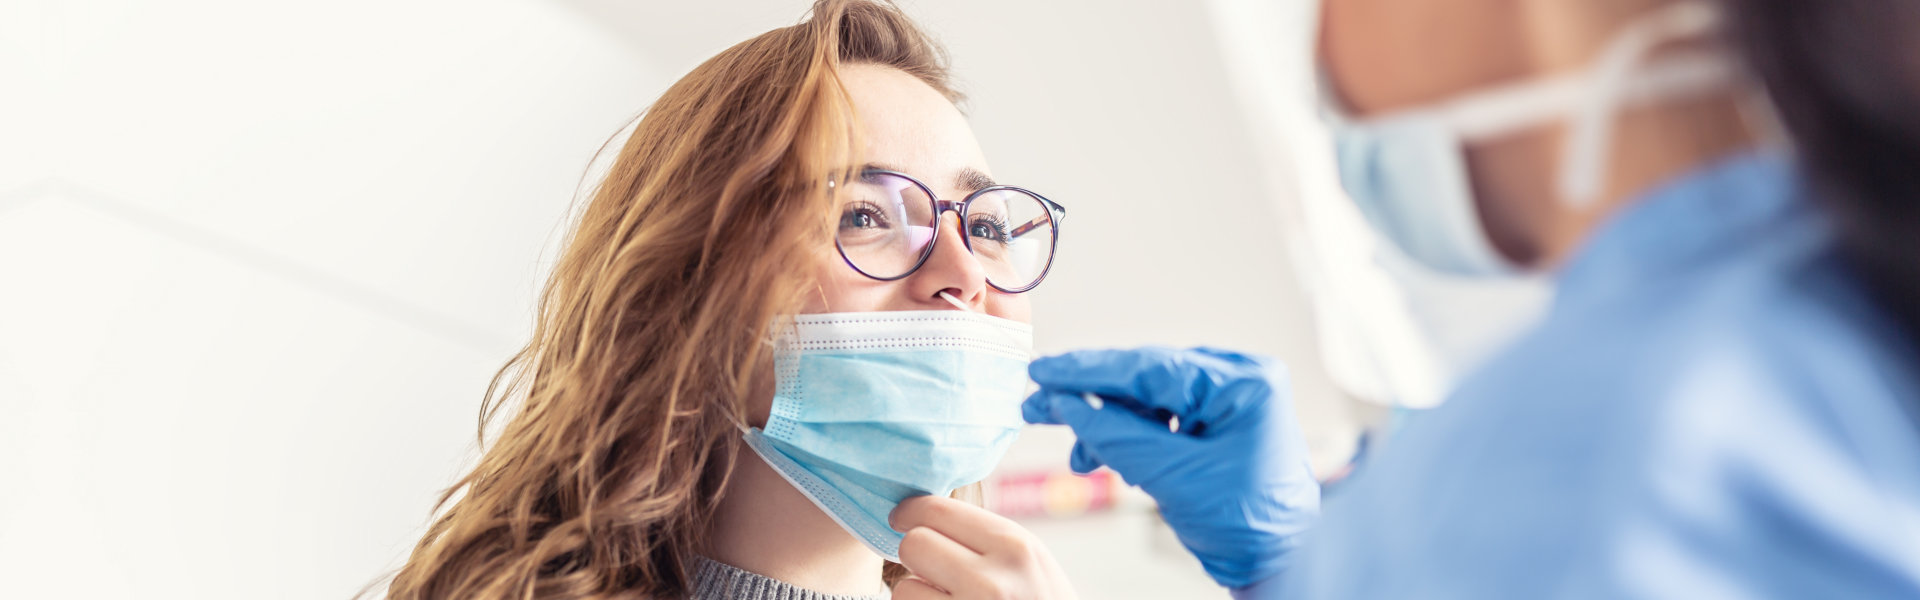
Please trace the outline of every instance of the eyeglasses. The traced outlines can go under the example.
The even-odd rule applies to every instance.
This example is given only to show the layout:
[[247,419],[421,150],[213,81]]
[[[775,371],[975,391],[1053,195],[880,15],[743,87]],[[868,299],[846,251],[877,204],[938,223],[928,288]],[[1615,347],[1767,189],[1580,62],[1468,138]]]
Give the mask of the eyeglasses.
[[1030,291],[1043,280],[1051,266],[1064,207],[1033,192],[1013,186],[994,185],[975,191],[959,202],[938,200],[927,185],[903,173],[869,168],[840,192],[835,241],[838,251],[850,267],[869,278],[885,281],[903,279],[921,267],[932,254],[937,243],[940,216],[947,211],[956,212],[962,225],[963,243],[985,270],[988,285],[1008,294]]

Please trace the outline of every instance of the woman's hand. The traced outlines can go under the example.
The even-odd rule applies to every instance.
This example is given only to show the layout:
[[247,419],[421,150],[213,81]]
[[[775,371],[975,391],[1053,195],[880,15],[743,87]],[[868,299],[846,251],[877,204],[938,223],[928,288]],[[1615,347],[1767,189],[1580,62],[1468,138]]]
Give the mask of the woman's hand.
[[889,516],[892,528],[906,533],[898,551],[902,562],[914,575],[895,583],[892,596],[896,600],[946,599],[976,600],[1031,599],[1070,599],[1076,596],[1051,554],[1032,534],[1012,521],[974,505],[944,497],[922,496],[903,501]]

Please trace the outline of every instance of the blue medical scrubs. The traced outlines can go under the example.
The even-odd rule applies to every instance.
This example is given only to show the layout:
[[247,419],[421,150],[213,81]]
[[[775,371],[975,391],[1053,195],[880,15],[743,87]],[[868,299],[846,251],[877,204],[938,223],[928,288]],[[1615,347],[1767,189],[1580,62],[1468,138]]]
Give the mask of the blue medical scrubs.
[[1294,568],[1237,596],[1247,598],[1920,598],[1920,356],[1865,294],[1835,252],[1835,231],[1804,193],[1790,162],[1777,156],[1748,156],[1691,175],[1645,197],[1601,229],[1562,272],[1556,302],[1543,324],[1467,380],[1442,407],[1415,417],[1326,507]]

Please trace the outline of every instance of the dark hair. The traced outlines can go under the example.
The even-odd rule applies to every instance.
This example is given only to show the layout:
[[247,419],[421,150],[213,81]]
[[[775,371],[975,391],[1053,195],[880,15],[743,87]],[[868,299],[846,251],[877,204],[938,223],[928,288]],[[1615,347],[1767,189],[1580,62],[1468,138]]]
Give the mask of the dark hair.
[[1765,86],[1795,144],[1816,201],[1837,220],[1841,251],[1878,304],[1897,321],[1909,344],[1920,345],[1920,0],[1725,0],[1733,41]]

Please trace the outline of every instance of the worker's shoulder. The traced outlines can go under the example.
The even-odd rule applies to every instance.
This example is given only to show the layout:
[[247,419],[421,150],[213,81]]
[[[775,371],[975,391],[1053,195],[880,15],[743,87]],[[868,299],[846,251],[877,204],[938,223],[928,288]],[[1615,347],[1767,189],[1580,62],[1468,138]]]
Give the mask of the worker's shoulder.
[[[1539,331],[1462,388],[1459,400],[1486,415],[1520,403],[1546,403],[1553,406],[1518,413],[1515,428],[1539,428],[1538,440],[1578,438],[1569,444],[1592,453],[1593,470],[1576,478],[1637,491],[1605,508],[1632,511],[1710,505],[1728,516],[1742,514],[1733,507],[1767,505],[1782,498],[1850,492],[1853,499],[1870,497],[1920,503],[1920,393],[1912,348],[1832,252],[1809,246],[1809,252],[1731,252],[1670,276],[1639,282],[1606,302],[1595,302],[1553,317]],[[1838,512],[1800,515],[1813,520],[1844,518]]]
[[1332,554],[1375,570],[1420,563],[1421,568],[1394,579],[1406,596],[1914,597],[1920,590],[1920,406],[1913,351],[1849,276],[1814,213],[1789,206],[1746,214],[1740,226],[1707,226],[1741,206],[1731,197],[1725,202],[1680,203],[1640,213],[1578,268],[1545,321],[1465,380],[1441,407],[1413,417],[1361,473],[1329,518]]
[[[1828,251],[1768,258],[1728,259],[1715,268],[1703,268],[1669,280],[1649,282],[1638,294],[1624,295],[1611,304],[1562,316],[1541,332],[1547,339],[1581,347],[1573,360],[1563,361],[1558,369],[1522,364],[1518,367],[1584,381],[1581,388],[1617,407],[1623,402],[1641,404],[1648,411],[1667,412],[1689,403],[1749,411],[1769,408],[1825,415],[1838,406],[1873,400],[1899,402],[1916,393],[1912,345],[1903,340],[1891,320],[1873,304],[1839,259]],[[1535,352],[1541,363],[1554,362],[1545,352]]]
[[[1444,524],[1395,522],[1401,531],[1420,526],[1428,539],[1455,549],[1437,561],[1457,574],[1495,565],[1528,565],[1531,590],[1586,589],[1596,596],[1633,595],[1634,586],[1695,594],[1749,581],[1790,587],[1824,581],[1873,589],[1920,590],[1920,429],[1910,363],[1872,309],[1831,264],[1808,263],[1736,273],[1702,273],[1689,283],[1674,283],[1667,296],[1628,294],[1575,315],[1558,314],[1468,380],[1441,408],[1414,419],[1380,462],[1375,501],[1420,498],[1448,516]],[[1812,585],[1800,596],[1827,597],[1833,586]],[[1821,572],[1853,572],[1847,582]]]
[[[1907,432],[1920,432],[1913,350],[1829,251],[1768,256],[1730,255],[1663,277],[1634,282],[1601,301],[1575,302],[1551,315],[1543,325],[1465,382],[1453,400],[1468,406],[1549,402],[1549,419],[1579,418],[1590,427],[1616,425],[1618,429],[1595,429],[1596,434],[1652,439],[1663,434],[1698,437],[1701,431],[1761,427],[1780,433],[1793,430],[1843,443],[1861,427],[1904,427]],[[1500,406],[1483,406],[1478,410],[1505,411]]]

